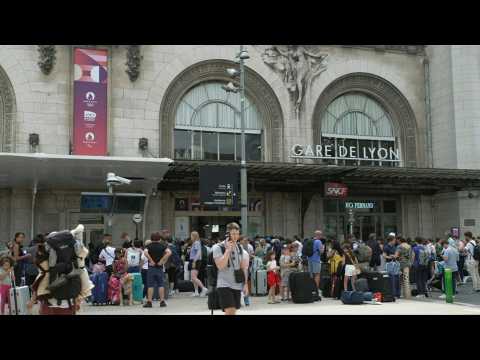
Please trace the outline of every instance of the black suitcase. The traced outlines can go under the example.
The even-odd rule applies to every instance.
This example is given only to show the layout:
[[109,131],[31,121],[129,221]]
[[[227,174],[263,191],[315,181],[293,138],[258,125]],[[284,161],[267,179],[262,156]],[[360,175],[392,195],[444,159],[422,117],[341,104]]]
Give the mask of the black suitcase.
[[331,278],[323,278],[321,282],[322,296],[324,297],[328,297],[328,298],[332,296],[331,291],[332,293],[332,283]]
[[194,292],[194,286],[192,281],[184,280],[178,280],[177,283],[177,288],[179,292]]
[[355,285],[356,291],[363,292],[368,292],[370,291],[368,283],[368,280],[364,278],[360,278],[355,281]]
[[373,272],[369,273],[363,273],[359,276],[362,278],[366,278],[367,279],[369,291],[373,293],[377,292],[381,292],[383,296],[388,295],[393,295],[391,287],[390,277],[389,277],[388,273],[380,272]]
[[321,299],[318,293],[318,290],[314,281],[308,272],[297,272],[290,274],[289,280],[289,285],[291,293],[292,301],[295,303],[303,304],[304,303],[311,303],[317,301]]
[[335,299],[339,299],[341,298],[341,294],[343,291],[343,281],[342,277],[338,276],[334,276],[332,283],[333,288],[332,289],[332,297]]

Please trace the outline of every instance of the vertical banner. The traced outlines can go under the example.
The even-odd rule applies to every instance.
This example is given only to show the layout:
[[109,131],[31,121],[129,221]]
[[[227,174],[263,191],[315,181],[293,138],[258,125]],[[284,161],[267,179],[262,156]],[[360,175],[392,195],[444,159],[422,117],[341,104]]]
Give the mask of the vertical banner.
[[107,82],[108,78],[107,65],[108,50],[76,48],[74,50],[74,135],[73,154],[80,155],[105,156],[107,153]]

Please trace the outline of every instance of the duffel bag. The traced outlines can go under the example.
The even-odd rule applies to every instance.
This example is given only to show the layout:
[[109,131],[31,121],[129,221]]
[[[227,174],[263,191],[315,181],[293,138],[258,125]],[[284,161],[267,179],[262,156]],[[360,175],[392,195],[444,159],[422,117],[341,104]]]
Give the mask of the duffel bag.
[[366,301],[372,301],[373,299],[373,293],[371,292],[363,292],[363,300]]
[[344,291],[341,296],[341,300],[343,304],[352,305],[354,305],[363,304],[364,298],[363,293],[355,291]]

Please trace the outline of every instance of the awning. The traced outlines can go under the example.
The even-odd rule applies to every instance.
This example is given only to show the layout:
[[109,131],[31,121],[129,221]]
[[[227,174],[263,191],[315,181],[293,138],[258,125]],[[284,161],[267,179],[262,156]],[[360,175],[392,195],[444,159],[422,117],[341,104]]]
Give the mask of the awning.
[[11,188],[21,189],[25,188],[32,189],[36,182],[38,190],[46,189],[59,190],[95,190],[106,191],[106,176],[108,172],[112,172],[119,176],[132,179],[132,184],[118,187],[122,192],[139,191],[145,191],[156,187],[161,180],[173,161],[166,158],[103,157],[93,156],[60,155],[37,153],[28,154],[14,153],[0,153],[0,189]]
[[[324,181],[340,181],[348,185],[350,189],[362,194],[378,192],[431,194],[440,191],[458,191],[464,189],[480,188],[480,170],[428,168],[345,166],[287,163],[247,163],[247,170],[249,186],[255,190],[264,191],[306,191],[322,192]],[[227,166],[239,166],[239,162],[184,161],[175,161],[169,166],[169,170],[159,185],[159,190],[167,190],[198,189],[199,168],[204,165]]]

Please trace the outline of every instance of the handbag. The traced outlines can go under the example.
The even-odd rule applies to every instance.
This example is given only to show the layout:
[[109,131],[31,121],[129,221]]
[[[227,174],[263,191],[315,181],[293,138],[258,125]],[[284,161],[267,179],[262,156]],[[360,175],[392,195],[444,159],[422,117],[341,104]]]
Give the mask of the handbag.
[[391,262],[386,262],[385,267],[386,272],[390,275],[399,275],[400,271],[400,263],[397,261],[389,261]]
[[352,263],[355,268],[355,275],[359,275],[361,274],[361,270],[359,265],[358,260],[355,259],[355,262],[350,255],[351,254],[347,254],[347,255],[350,259]]

